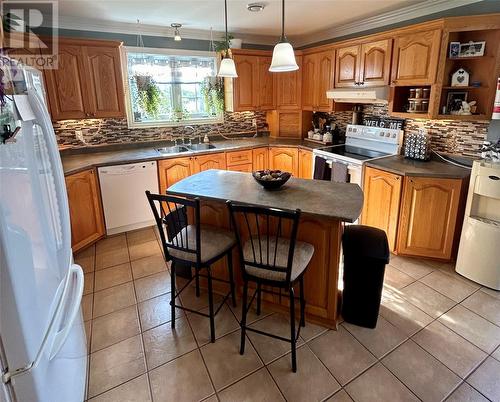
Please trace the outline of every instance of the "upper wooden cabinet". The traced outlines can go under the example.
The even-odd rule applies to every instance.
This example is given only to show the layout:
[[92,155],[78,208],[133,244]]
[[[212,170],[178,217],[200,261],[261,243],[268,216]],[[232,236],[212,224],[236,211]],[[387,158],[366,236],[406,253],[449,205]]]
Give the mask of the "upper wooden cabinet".
[[158,161],[158,168],[160,188],[160,193],[165,194],[168,187],[185,178],[192,174],[191,159],[192,158],[186,157],[182,158],[178,158],[162,160]]
[[326,94],[327,90],[333,88],[334,82],[334,72],[335,62],[333,49],[322,52],[304,55],[302,62],[303,67],[302,78],[302,110],[323,111],[327,112],[332,110],[333,103],[331,99],[327,99]]
[[281,170],[291,172],[295,177],[299,177],[299,162],[298,149],[294,148],[280,147],[271,147],[269,150],[269,168],[275,170]]
[[391,83],[395,85],[408,85],[433,84],[436,78],[436,74],[439,58],[439,53],[441,41],[441,29],[435,29],[433,30],[407,33],[396,37],[394,41],[394,45],[392,71],[392,79]]
[[277,73],[276,76],[277,108],[280,110],[300,110],[302,102],[301,96],[302,92],[302,57],[296,55],[296,61],[299,66],[299,70],[283,73]]
[[105,235],[105,228],[99,187],[97,177],[96,170],[92,168],[66,177],[66,184],[70,214],[71,230],[71,243],[74,252],[82,248],[91,244]]
[[360,46],[357,45],[336,49],[336,64],[335,87],[351,87],[356,85],[359,81],[360,52]]
[[65,39],[61,38],[59,43],[58,62],[58,69],[44,69],[47,94],[51,113],[52,120],[69,119],[120,117],[125,117],[124,102],[124,96],[120,57],[120,42],[76,40]]

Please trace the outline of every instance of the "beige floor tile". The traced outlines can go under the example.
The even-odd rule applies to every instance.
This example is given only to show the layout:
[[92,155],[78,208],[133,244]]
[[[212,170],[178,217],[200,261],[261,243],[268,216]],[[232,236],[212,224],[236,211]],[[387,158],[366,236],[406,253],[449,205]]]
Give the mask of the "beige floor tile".
[[486,358],[487,354],[439,322],[435,321],[414,336],[413,340],[432,355],[461,377],[464,378]]
[[101,270],[95,272],[95,292],[102,290],[118,285],[128,282],[132,280],[132,275],[130,266],[129,262],[122,264]]
[[146,372],[146,367],[140,334],[138,335],[96,352],[91,355],[90,362],[89,396],[92,397],[97,395],[121,384]]
[[404,333],[380,315],[375,329],[365,328],[344,322],[342,325],[362,344],[373,354],[377,357],[380,358],[395,348],[407,339],[407,337]]
[[400,289],[405,287],[414,282],[416,279],[409,275],[397,269],[390,265],[387,265],[385,270],[384,281],[384,286],[388,287],[391,289]]
[[151,401],[149,385],[148,379],[146,374],[141,375],[141,376],[127,382],[96,397],[89,400],[89,402],[149,402]]
[[153,370],[149,374],[154,402],[186,402],[199,401],[213,394],[214,390],[208,374],[199,351],[195,350]]
[[415,282],[401,290],[401,295],[410,302],[431,316],[436,318],[443,314],[454,306],[456,302],[425,285],[419,282]]
[[433,268],[423,262],[422,260],[392,255],[390,261],[390,265],[411,276],[416,279],[420,279],[434,270]]
[[332,397],[328,398],[326,402],[353,402],[352,398],[347,394],[347,392],[342,389],[333,395]]
[[484,287],[482,287],[481,290],[482,292],[486,293],[491,296],[497,298],[495,299],[500,299],[500,291],[499,291]]
[[160,247],[158,242],[155,240],[147,242],[143,243],[140,243],[129,245],[129,249],[130,259],[132,261],[150,256],[157,255],[162,255]]
[[[140,317],[142,330],[145,331],[152,328],[170,321],[171,319],[170,294],[164,294],[145,301],[138,304],[139,313]],[[181,309],[176,309],[176,317],[181,317],[185,315]]]
[[325,365],[341,385],[344,385],[357,376],[377,361],[375,357],[362,345],[341,325],[337,331],[331,330],[309,342],[309,346],[315,354]]
[[202,402],[219,402],[219,400],[216,394],[213,395],[205,399],[204,398]]
[[455,278],[448,274],[439,271],[435,271],[421,279],[421,282],[456,302],[460,302],[477,290],[477,287],[470,285],[462,280]]
[[88,321],[88,320],[92,319],[92,315],[93,301],[94,296],[93,293],[82,296],[81,306],[82,308],[83,317],[84,321]]
[[94,290],[94,272],[84,273],[84,286],[83,295],[86,295],[92,293]]
[[380,315],[386,319],[408,336],[412,335],[433,321],[433,318],[412,304],[405,300],[399,292],[384,292],[380,310]]
[[446,402],[487,402],[490,401],[468,384],[464,381],[446,400]]
[[291,367],[291,359],[290,354],[285,355],[268,366],[270,372],[287,401],[291,402],[298,401],[310,401],[310,402],[323,400],[340,389],[340,386],[335,379],[312,352],[307,345],[305,345],[297,349],[297,372],[293,373]]
[[[215,334],[217,339],[240,328],[238,321],[235,318],[229,307],[225,304],[218,313],[215,318]],[[198,345],[201,346],[210,342],[210,323],[209,318],[190,313],[187,315],[197,341]],[[201,310],[203,313],[208,314],[208,308]]]
[[[322,334],[328,331],[328,328],[318,325],[311,323],[306,320],[306,325],[300,329],[300,336],[304,341],[308,342]],[[299,324],[299,320],[298,322],[297,320],[296,329]]]
[[460,304],[471,310],[477,314],[499,326],[500,326],[500,299],[496,299],[495,297],[491,296],[484,292],[478,291],[469,297]]
[[500,346],[500,328],[491,323],[473,312],[460,305],[457,305],[451,310],[439,318],[439,321],[487,353],[492,353],[499,344]]
[[85,273],[93,272],[95,269],[95,244],[86,248],[85,249],[74,254],[74,260],[76,264],[80,265]]
[[[272,314],[274,312],[262,305],[260,316],[256,314],[256,305],[255,300],[247,313],[247,324],[249,325],[256,321],[264,318]],[[236,308],[232,306],[232,303],[229,303],[229,306],[238,321],[241,321],[242,313],[242,304],[241,299],[238,299]]]
[[197,348],[197,345],[191,329],[186,318],[178,318],[175,323],[175,329],[171,328],[171,323],[167,323],[156,327],[143,333],[144,346],[148,368],[150,370],[176,358]]
[[461,381],[461,379],[440,362],[412,341],[409,340],[402,345],[383,359],[382,363],[414,393],[424,401],[438,401],[443,399],[454,390],[454,389]]
[[[208,306],[208,293],[205,289],[200,289],[200,296],[196,298],[194,286],[189,286],[184,289],[181,295],[176,300],[176,304],[181,304],[185,307],[198,311],[203,309]],[[221,295],[214,293],[213,297],[215,306],[219,305],[223,298]]]
[[137,335],[141,332],[138,318],[137,307],[134,305],[94,319],[92,325],[93,332],[92,341],[92,352],[105,348],[121,341]]
[[128,246],[144,243],[151,241],[156,241],[156,236],[154,230],[155,227],[151,226],[152,227],[148,227],[128,232],[126,234]]
[[134,281],[137,298],[139,302],[141,302],[155,297],[169,292],[171,288],[170,283],[170,276],[168,272],[164,271],[159,273],[142,278],[138,279]]
[[485,361],[479,367],[466,381],[492,401],[500,401],[500,362],[490,357]]
[[94,296],[94,302],[93,317],[95,318],[118,310],[132,305],[136,304],[136,300],[132,281],[124,284],[112,287],[95,293]]
[[87,344],[87,351],[90,352],[90,347],[92,328],[92,321],[90,320],[84,322],[85,331]]
[[[291,344],[287,342],[249,331],[247,331],[247,336],[249,337],[262,360],[267,364],[273,360],[287,353],[291,350]],[[290,324],[288,318],[284,315],[276,313],[253,323],[249,327],[262,331],[287,338],[290,338]],[[303,340],[299,338],[297,342],[297,346],[302,344]]]
[[346,387],[346,391],[357,402],[384,402],[389,401],[393,402],[402,401],[400,402],[418,401],[419,399],[407,388],[386,368],[382,364],[378,363],[352,382]]
[[499,361],[500,361],[500,345],[492,355],[492,357],[493,357]]
[[129,256],[126,239],[125,235],[118,235],[99,241],[96,246],[96,270],[102,269],[125,263],[129,261]]
[[239,354],[240,344],[240,332],[235,332],[219,339],[214,343],[209,343],[201,348],[201,352],[213,382],[216,389],[219,390],[235,382],[261,367],[262,363],[248,339],[247,340],[244,356]]
[[151,275],[159,272],[166,271],[167,269],[166,263],[162,255],[154,255],[147,257],[132,261],[132,271],[134,279],[136,279]]
[[232,402],[236,401],[241,402],[252,402],[256,401],[269,402],[285,401],[274,381],[266,369],[264,367],[258,371],[229,387],[219,393],[219,400],[222,402]]

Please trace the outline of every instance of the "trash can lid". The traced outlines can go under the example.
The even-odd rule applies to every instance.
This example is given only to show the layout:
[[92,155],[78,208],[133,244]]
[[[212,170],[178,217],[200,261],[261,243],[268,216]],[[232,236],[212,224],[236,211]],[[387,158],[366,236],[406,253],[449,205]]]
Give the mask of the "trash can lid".
[[349,256],[356,255],[370,258],[383,260],[387,264],[389,261],[390,253],[386,233],[382,230],[373,227],[362,225],[346,225],[342,238],[343,249],[344,255]]

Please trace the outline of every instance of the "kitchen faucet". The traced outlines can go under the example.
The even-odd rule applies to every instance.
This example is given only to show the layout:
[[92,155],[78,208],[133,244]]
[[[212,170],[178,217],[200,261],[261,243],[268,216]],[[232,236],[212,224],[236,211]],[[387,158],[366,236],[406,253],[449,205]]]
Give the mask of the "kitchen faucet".
[[[193,126],[187,125],[189,126],[184,126],[183,131],[183,133],[188,129],[192,130],[192,136],[189,136],[189,145],[193,144],[192,143],[192,139],[194,135],[195,136],[196,131]],[[183,142],[184,144],[184,139]]]

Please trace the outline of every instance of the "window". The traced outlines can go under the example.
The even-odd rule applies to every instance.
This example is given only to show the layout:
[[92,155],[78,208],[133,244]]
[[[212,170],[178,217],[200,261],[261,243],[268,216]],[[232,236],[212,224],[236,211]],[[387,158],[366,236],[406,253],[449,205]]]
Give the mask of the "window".
[[126,54],[126,74],[128,83],[127,100],[129,127],[169,126],[223,122],[223,90],[222,81],[216,77],[217,63],[216,55],[209,52],[202,52],[156,49],[128,48]]

